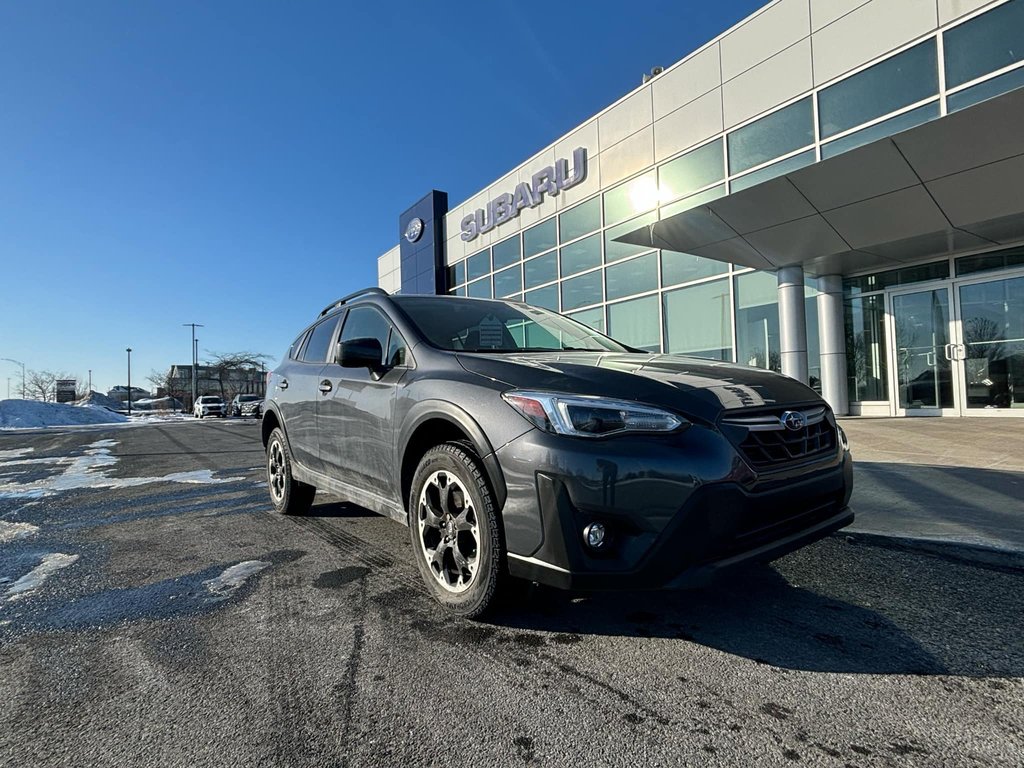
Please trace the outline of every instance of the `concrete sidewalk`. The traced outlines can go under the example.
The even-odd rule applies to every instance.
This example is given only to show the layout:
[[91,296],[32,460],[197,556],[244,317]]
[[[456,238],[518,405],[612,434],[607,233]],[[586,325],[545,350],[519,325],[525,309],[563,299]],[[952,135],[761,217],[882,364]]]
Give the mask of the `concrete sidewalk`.
[[1024,420],[1008,418],[920,418],[893,419],[853,418],[839,420],[849,437],[855,464],[855,488],[851,505],[858,516],[850,531],[926,540],[962,543],[1024,552]]

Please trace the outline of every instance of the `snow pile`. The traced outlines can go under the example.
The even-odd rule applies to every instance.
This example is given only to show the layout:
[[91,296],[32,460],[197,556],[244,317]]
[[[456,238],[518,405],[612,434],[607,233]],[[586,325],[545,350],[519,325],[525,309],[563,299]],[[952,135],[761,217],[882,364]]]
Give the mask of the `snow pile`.
[[122,423],[128,421],[126,417],[95,405],[76,406],[56,403],[11,399],[13,400],[0,400],[0,429],[14,429],[77,425]]
[[91,391],[87,396],[75,402],[75,405],[83,406],[88,405],[103,407],[116,411],[125,408],[125,404],[116,398],[95,391]]

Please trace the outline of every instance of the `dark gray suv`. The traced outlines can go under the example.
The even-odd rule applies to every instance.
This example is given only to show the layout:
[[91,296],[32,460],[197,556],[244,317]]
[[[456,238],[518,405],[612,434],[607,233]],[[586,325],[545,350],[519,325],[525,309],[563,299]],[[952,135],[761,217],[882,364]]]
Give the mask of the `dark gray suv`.
[[409,525],[414,558],[432,594],[455,614],[475,617],[485,611],[510,576],[573,589],[682,587],[702,583],[717,570],[747,562],[771,560],[851,523],[852,466],[846,439],[825,402],[807,386],[781,375],[740,365],[637,351],[557,313],[514,302],[434,296],[393,296],[372,288],[331,304],[296,340],[269,379],[263,430],[271,497],[276,510],[289,514],[307,511],[318,488]]

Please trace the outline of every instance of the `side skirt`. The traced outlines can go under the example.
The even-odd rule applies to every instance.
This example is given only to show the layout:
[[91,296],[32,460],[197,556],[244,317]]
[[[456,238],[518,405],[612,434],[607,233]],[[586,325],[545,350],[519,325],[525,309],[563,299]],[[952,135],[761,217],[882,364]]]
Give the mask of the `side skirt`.
[[407,525],[407,516],[406,511],[391,500],[372,492],[354,486],[303,466],[293,458],[292,463],[295,479],[313,486],[319,489],[329,491],[345,500]]

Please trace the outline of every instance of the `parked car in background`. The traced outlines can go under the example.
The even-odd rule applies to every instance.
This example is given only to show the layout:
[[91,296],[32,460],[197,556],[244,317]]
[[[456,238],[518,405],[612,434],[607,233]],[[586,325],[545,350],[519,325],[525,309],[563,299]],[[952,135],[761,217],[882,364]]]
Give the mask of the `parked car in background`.
[[254,394],[238,394],[234,398],[228,408],[228,415],[236,417],[247,417],[260,418],[262,414],[263,402],[262,396]]
[[224,417],[226,412],[225,405],[221,397],[217,396],[206,395],[198,398],[194,406],[193,415],[198,418],[203,418],[207,416],[213,416]]
[[677,588],[701,584],[724,568],[775,559],[851,523],[852,464],[846,438],[825,401],[804,383],[766,370],[710,360],[637,351],[565,316],[517,302],[443,296],[389,296],[375,288],[332,303],[298,337],[270,377],[262,430],[271,500],[281,514],[308,511],[318,488],[408,524],[414,560],[431,594],[454,615],[479,616],[512,577],[573,589]]

